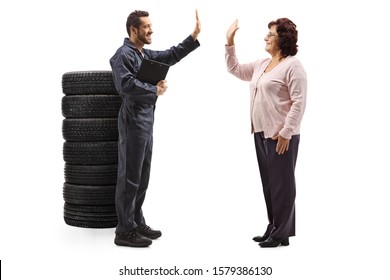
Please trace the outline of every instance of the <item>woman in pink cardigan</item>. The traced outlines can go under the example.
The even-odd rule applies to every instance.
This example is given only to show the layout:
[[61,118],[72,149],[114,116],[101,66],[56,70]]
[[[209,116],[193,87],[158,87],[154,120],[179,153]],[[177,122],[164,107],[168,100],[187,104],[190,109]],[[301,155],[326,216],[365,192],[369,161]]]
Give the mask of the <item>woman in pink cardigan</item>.
[[298,150],[300,135],[300,125],[305,109],[307,86],[306,72],[300,62],[295,56],[297,52],[297,34],[296,25],[290,20],[286,18],[281,18],[268,24],[269,32],[264,39],[266,44],[265,49],[271,56],[270,58],[260,59],[252,63],[240,64],[236,56],[234,40],[235,34],[239,27],[236,19],[226,33],[227,42],[225,55],[228,72],[242,80],[250,82],[250,107],[251,127],[254,134],[255,145],[269,222],[264,234],[253,238],[262,247],[276,247],[280,245],[285,246],[289,245],[289,237],[295,235],[295,202],[296,190],[294,173]]

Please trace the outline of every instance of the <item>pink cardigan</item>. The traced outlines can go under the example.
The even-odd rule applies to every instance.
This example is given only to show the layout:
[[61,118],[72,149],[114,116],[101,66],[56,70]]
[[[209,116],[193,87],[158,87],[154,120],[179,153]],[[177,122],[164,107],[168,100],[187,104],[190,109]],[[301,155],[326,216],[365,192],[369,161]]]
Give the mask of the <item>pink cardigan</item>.
[[[289,139],[300,132],[300,125],[305,109],[307,89],[307,82],[305,70],[297,58],[293,56],[289,56],[268,73],[262,74],[271,60],[270,58],[258,60],[254,62],[246,64],[239,64],[238,60],[235,53],[235,45],[232,46],[225,46],[226,50],[225,56],[228,72],[242,80],[246,81],[250,81],[250,106],[252,133],[263,131],[266,138],[273,137],[279,133],[284,138]],[[252,117],[257,115],[257,119]]]

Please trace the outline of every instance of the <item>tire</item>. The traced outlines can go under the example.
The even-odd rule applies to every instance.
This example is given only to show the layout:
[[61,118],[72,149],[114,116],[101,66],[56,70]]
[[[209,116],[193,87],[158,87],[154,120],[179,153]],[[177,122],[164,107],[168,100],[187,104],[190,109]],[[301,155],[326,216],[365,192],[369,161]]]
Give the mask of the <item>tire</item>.
[[86,206],[89,205],[115,205],[115,197],[116,185],[105,185],[101,186],[97,185],[79,185],[67,183],[64,183],[63,190],[63,197],[65,202],[67,203]]
[[62,125],[62,133],[65,141],[63,145],[63,158],[65,162],[64,173],[65,182],[63,186],[64,210],[63,215],[64,220],[67,225],[86,228],[111,228],[117,226],[117,217],[115,207],[115,197],[117,174],[118,148],[118,115],[122,101],[115,88],[111,71],[81,71],[77,72],[68,72],[62,75],[62,88],[63,94],[61,107],[64,118]]
[[76,215],[78,215],[101,214],[103,216],[111,216],[116,215],[116,211],[115,206],[114,204],[110,205],[81,205],[73,204],[65,202],[64,205],[64,209],[66,210],[75,212]]
[[63,134],[63,138],[67,141],[82,142],[105,141],[114,141],[118,140],[118,122],[117,118],[94,118],[90,119],[64,119],[62,129]]
[[118,95],[70,95],[62,97],[62,113],[65,118],[117,118],[122,102],[122,98]]
[[67,213],[64,212],[64,220],[67,225],[78,227],[87,228],[112,228],[116,227],[118,222],[117,218],[113,218],[107,219],[98,218],[97,221],[82,217],[78,216],[71,215]]
[[74,165],[65,163],[64,174],[66,184],[67,183],[78,185],[90,185],[94,186],[111,185],[116,185],[117,173],[117,164],[105,165]]
[[63,158],[66,163],[78,165],[96,165],[113,164],[117,164],[118,160],[118,141],[102,142],[73,142],[65,141],[63,145]]
[[104,228],[115,227],[117,223],[117,215],[115,209],[115,205],[103,206],[81,206],[65,203],[64,206],[64,219],[67,224],[75,226],[93,228]]
[[115,87],[113,80],[112,71],[79,71],[75,72],[68,72],[62,75],[62,89],[64,94],[69,95],[95,94],[118,94]]

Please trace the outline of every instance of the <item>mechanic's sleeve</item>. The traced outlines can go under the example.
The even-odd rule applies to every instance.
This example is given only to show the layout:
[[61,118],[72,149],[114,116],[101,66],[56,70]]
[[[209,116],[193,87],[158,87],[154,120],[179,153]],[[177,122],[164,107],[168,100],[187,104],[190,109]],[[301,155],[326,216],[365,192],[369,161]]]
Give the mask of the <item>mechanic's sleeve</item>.
[[194,40],[190,34],[184,41],[180,43],[176,46],[171,47],[171,48],[164,51],[159,51],[147,50],[148,52],[149,57],[153,60],[154,60],[165,63],[169,65],[174,65],[191,52],[200,46],[200,44],[198,40]]
[[112,69],[114,81],[116,88],[120,95],[124,97],[129,96],[133,100],[142,103],[151,104],[155,104],[157,100],[157,86],[142,82],[136,79],[135,65],[137,63],[133,53],[126,53],[120,50],[111,58],[110,62]]

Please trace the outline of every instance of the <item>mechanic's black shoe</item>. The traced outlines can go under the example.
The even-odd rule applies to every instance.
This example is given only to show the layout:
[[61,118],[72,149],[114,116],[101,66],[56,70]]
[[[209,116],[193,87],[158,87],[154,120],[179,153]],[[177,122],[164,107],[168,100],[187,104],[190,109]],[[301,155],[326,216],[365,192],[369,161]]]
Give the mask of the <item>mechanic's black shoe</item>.
[[155,239],[159,238],[162,234],[161,231],[157,230],[154,230],[149,227],[150,226],[144,225],[139,225],[136,229],[137,232],[142,235],[150,239]]
[[140,247],[147,247],[152,244],[152,240],[140,234],[135,230],[127,232],[120,234],[116,234],[115,238],[114,243],[119,246]]

